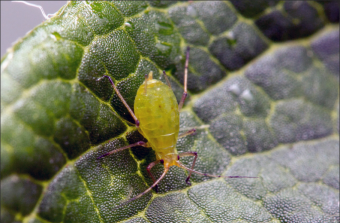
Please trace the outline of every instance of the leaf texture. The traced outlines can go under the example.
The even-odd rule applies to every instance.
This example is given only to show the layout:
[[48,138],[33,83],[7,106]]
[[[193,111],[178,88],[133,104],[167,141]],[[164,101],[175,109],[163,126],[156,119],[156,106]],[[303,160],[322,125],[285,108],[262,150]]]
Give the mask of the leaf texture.
[[[311,1],[283,2],[267,0],[241,1],[226,1],[187,2],[159,1],[68,2],[55,16],[41,24],[16,43],[1,60],[1,222],[260,222],[338,222],[339,218],[339,12],[339,5],[335,2]],[[154,77],[165,82],[161,70],[166,70],[176,97],[180,99],[183,89],[183,77],[186,46],[191,46],[188,81],[189,97],[180,115],[182,132],[196,127],[197,134],[180,139],[177,144],[178,152],[195,151],[199,154],[195,169],[202,172],[214,174],[256,176],[256,179],[213,179],[196,175],[191,177],[192,187],[184,183],[188,173],[174,166],[159,185],[158,193],[152,192],[126,205],[118,206],[121,202],[139,194],[152,184],[145,167],[156,158],[152,149],[137,147],[97,160],[104,153],[143,139],[134,126],[132,118],[106,79],[97,79],[105,75],[111,76],[129,105],[133,108],[134,97],[146,74],[153,70]],[[157,177],[162,173],[163,165],[157,165],[152,171]],[[193,158],[183,158],[183,164],[190,166]]]

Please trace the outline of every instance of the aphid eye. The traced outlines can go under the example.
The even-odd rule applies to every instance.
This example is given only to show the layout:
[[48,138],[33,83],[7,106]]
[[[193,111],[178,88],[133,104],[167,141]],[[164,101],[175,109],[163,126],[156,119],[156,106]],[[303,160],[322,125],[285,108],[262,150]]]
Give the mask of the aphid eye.
[[164,164],[164,160],[162,158],[160,161],[161,164]]
[[179,155],[177,156],[178,160],[180,160],[180,156]]

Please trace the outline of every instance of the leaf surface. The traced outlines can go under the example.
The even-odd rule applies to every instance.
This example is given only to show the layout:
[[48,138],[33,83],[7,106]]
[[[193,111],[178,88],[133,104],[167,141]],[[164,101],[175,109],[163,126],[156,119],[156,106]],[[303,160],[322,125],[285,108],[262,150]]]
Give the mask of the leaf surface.
[[[255,3],[249,0],[224,2],[121,1],[113,2],[69,2],[52,18],[41,24],[16,43],[1,60],[1,222],[244,222],[337,222],[339,215],[339,17],[339,6],[334,2],[282,2],[259,0]],[[188,173],[174,166],[159,185],[159,193],[152,192],[133,202],[119,207],[121,202],[139,194],[152,184],[145,167],[155,159],[155,153],[149,148],[137,147],[97,160],[99,156],[109,151],[144,139],[131,123],[132,118],[113,90],[107,79],[98,79],[104,75],[110,75],[129,105],[133,108],[134,97],[146,74],[153,70],[155,78],[165,82],[161,70],[166,70],[178,101],[183,91],[183,77],[186,46],[191,46],[188,81],[189,96],[180,116],[181,133],[195,127],[197,134],[179,139],[177,146],[178,152],[195,151],[199,154],[195,169],[206,173],[227,175],[256,176],[256,179],[213,179],[193,174],[190,187],[185,182]],[[157,177],[162,173],[163,165],[156,165],[152,171]],[[187,166],[191,166],[192,158],[184,157],[181,161]]]

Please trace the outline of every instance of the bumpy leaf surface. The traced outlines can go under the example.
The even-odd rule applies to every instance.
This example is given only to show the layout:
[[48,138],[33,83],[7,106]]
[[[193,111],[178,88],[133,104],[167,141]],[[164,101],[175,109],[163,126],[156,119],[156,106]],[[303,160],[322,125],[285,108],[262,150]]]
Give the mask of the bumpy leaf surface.
[[[53,17],[37,27],[16,43],[1,60],[1,222],[241,222],[337,222],[339,214],[339,6],[337,2],[297,1],[280,2],[269,0],[185,2],[164,1],[70,2]],[[177,144],[178,151],[196,151],[199,155],[195,170],[214,174],[256,176],[256,179],[215,179],[193,175],[191,187],[184,182],[188,173],[174,166],[160,184],[158,193],[152,192],[133,202],[120,206],[121,202],[139,194],[152,184],[145,167],[155,159],[155,153],[149,148],[137,147],[97,160],[104,153],[143,139],[132,124],[133,120],[113,90],[107,79],[97,79],[105,75],[111,76],[129,105],[133,108],[134,97],[146,74],[153,70],[155,78],[165,81],[161,73],[166,70],[177,99],[181,98],[186,45],[191,47],[188,81],[189,97],[180,115],[182,132],[192,128],[197,128],[197,134],[180,139]],[[159,177],[164,167],[157,164],[152,173]],[[182,158],[184,165],[190,166],[193,158]]]

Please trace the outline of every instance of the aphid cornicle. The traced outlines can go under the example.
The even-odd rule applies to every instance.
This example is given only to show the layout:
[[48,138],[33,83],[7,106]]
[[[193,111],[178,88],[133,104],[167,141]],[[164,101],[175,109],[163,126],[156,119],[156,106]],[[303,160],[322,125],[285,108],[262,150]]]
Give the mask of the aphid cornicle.
[[[184,77],[184,91],[179,104],[177,106],[177,101],[170,84],[167,78],[164,70],[163,73],[167,81],[167,85],[160,81],[153,79],[151,71],[145,78],[145,82],[138,89],[134,105],[134,113],[130,108],[118,90],[109,76],[102,76],[109,79],[113,88],[133,118],[138,131],[149,141],[147,142],[141,141],[109,152],[97,158],[98,159],[129,148],[136,146],[150,147],[156,152],[156,160],[148,165],[147,170],[148,173],[153,180],[153,185],[140,194],[124,202],[125,203],[135,200],[152,190],[164,178],[170,167],[174,165],[184,169],[189,172],[186,182],[190,184],[189,180],[192,172],[202,175],[212,177],[237,178],[255,178],[257,177],[237,176],[220,176],[203,173],[193,170],[197,157],[197,152],[185,152],[178,154],[176,148],[177,139],[191,134],[195,132],[194,128],[183,134],[179,135],[179,113],[187,96],[187,74],[189,58],[189,47],[187,47]],[[151,172],[151,168],[157,164],[161,162],[164,166],[164,173],[156,180]],[[191,168],[184,166],[179,160],[180,158],[186,156],[194,156],[193,164]]]

